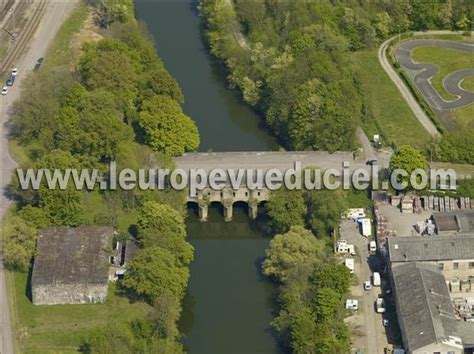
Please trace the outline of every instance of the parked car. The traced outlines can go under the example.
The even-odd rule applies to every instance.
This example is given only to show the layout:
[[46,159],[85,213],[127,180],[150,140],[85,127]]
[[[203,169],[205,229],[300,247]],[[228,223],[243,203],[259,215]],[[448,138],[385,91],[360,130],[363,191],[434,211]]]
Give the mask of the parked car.
[[14,77],[18,75],[18,68],[14,68],[11,73],[11,75],[15,76]]
[[7,95],[8,91],[8,87],[6,86],[5,85],[2,89],[1,93],[3,96]]
[[389,322],[388,319],[383,319],[383,324],[384,326],[388,326]]
[[38,59],[33,70],[34,72],[35,70],[35,72],[39,70],[44,60],[45,59],[41,57],[41,58]]
[[6,84],[8,86],[13,86],[13,85],[15,81],[15,76],[12,74],[10,74],[7,79]]
[[381,280],[380,273],[376,272],[374,272],[372,276],[372,285],[377,287],[381,286]]
[[375,305],[376,307],[376,312],[379,313],[384,313],[385,311],[385,304],[383,298],[378,298],[376,301]]
[[368,291],[372,289],[372,286],[370,281],[365,281],[363,286],[365,291]]

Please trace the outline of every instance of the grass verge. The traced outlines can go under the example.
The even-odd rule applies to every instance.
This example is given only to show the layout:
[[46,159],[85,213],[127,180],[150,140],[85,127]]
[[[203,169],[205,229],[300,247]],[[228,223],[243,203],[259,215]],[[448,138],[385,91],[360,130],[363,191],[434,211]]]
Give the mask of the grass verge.
[[28,295],[28,285],[29,277],[27,273],[7,272],[7,282],[10,298],[15,300],[11,302],[12,317],[19,343],[20,352],[33,353],[76,353],[87,336],[102,326],[115,321],[128,321],[145,316],[153,309],[144,302],[130,303],[127,298],[118,296],[114,283],[110,286],[108,301],[103,304],[36,306],[32,304]]
[[474,92],[474,76],[469,76],[462,81],[461,86],[463,89],[472,92]]
[[374,125],[376,126],[388,144],[394,143],[397,145],[407,144],[422,147],[426,145],[430,140],[430,136],[418,121],[403,98],[395,85],[389,78],[379,63],[377,56],[377,50],[366,50],[354,54],[353,58],[362,86],[366,102],[365,102],[371,115],[368,125],[368,133],[372,133]]
[[74,62],[74,54],[71,48],[72,39],[82,28],[90,13],[90,8],[82,2],[80,2],[73,11],[67,20],[65,21],[56,35],[53,42],[48,50],[47,56],[43,65],[44,68],[52,68],[63,65],[67,65],[72,62]]

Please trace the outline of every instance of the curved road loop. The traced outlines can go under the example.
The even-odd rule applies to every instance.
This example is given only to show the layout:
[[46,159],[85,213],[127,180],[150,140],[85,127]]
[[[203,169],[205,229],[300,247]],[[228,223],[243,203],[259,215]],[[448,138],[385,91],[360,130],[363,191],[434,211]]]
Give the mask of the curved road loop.
[[387,58],[386,53],[388,46],[393,39],[397,38],[397,35],[383,42],[378,51],[378,58],[380,63],[392,81],[398,88],[402,96],[405,100],[417,119],[430,135],[434,137],[439,136],[440,134],[433,122],[430,119],[421,108],[413,96],[409,89],[402,80],[399,76],[397,72],[393,69]]
[[395,57],[404,69],[418,72],[414,77],[414,81],[430,106],[439,110],[451,110],[469,105],[474,102],[474,93],[462,89],[460,85],[463,80],[468,77],[474,75],[474,68],[470,68],[452,73],[445,78],[443,84],[446,90],[453,95],[459,98],[449,101],[444,100],[433,86],[430,81],[439,70],[438,66],[430,63],[417,63],[411,58],[411,54],[414,49],[420,47],[427,47],[446,48],[474,55],[474,42],[456,42],[444,40],[420,39],[414,39],[401,43],[395,51]]
[[[0,219],[4,216],[11,202],[4,193],[9,184],[12,171],[17,165],[11,156],[8,149],[8,133],[5,125],[9,119],[13,102],[20,98],[21,84],[24,79],[32,70],[38,58],[45,57],[48,49],[63,22],[75,7],[77,0],[63,1],[41,0],[33,0],[34,6],[41,10],[35,12],[23,33],[18,34],[18,42],[11,49],[12,51],[2,63],[2,69],[9,70],[14,66],[20,70],[14,86],[10,88],[8,95],[0,97],[0,147],[1,151],[0,166],[0,177],[2,192],[0,196]],[[1,238],[0,240],[0,354],[7,354],[14,353],[14,349],[10,319],[5,280],[5,272],[3,266],[3,258],[1,254]],[[40,11],[41,16],[37,15]]]

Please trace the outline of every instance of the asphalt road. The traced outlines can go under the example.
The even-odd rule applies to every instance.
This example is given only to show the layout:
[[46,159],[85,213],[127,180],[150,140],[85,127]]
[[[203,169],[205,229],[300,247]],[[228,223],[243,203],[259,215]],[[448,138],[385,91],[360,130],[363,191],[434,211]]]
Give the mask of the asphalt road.
[[[343,162],[350,162],[348,167],[350,171],[361,168],[371,171],[371,166],[365,165],[368,158],[354,160],[352,152],[340,152],[330,153],[322,151],[288,152],[284,151],[278,152],[223,152],[201,153],[187,153],[174,159],[177,168],[186,170],[193,169],[202,169],[208,172],[213,169],[261,169],[264,171],[274,168],[284,172],[286,170],[294,167],[294,162],[301,162],[302,168],[308,167],[317,168],[322,170],[335,169],[342,172]],[[384,153],[376,153],[370,150],[370,158],[378,158],[381,167],[388,167],[390,154]]]
[[[0,139],[1,158],[0,161],[0,181],[3,191],[0,196],[0,217],[2,218],[12,201],[7,198],[5,194],[5,190],[10,182],[12,170],[17,166],[16,162],[12,159],[8,149],[7,131],[5,124],[9,119],[13,102],[20,97],[22,80],[32,71],[38,58],[46,56],[47,50],[64,20],[66,19],[77,3],[77,0],[59,1],[54,1],[50,0],[48,6],[38,27],[27,48],[20,56],[14,66],[20,70],[14,86],[9,91],[7,95],[0,97]],[[0,346],[2,354],[14,353],[12,337],[12,330],[10,321],[5,280],[5,275],[3,267],[3,259],[0,259]],[[40,0],[34,0],[38,4]]]
[[474,42],[456,42],[444,40],[414,39],[401,43],[396,50],[395,55],[400,65],[406,69],[419,72],[414,76],[414,81],[419,88],[428,103],[431,106],[439,110],[451,110],[469,105],[474,102],[474,93],[466,91],[461,88],[460,84],[466,77],[474,75],[474,68],[468,68],[448,75],[444,80],[443,84],[446,90],[458,98],[451,101],[447,101],[443,99],[432,85],[431,82],[432,77],[437,73],[439,69],[436,65],[429,63],[415,63],[411,57],[412,50],[418,47],[428,47],[447,48],[467,53],[473,54],[474,61]]
[[360,299],[359,305],[360,317],[358,317],[359,323],[362,328],[364,347],[364,353],[371,354],[380,354],[384,353],[384,349],[387,345],[387,338],[383,324],[383,318],[381,314],[376,313],[374,304],[381,293],[381,287],[374,287],[369,291],[362,290],[364,281],[371,280],[372,272],[378,270],[376,257],[370,257],[368,249],[368,239],[364,237],[359,233],[357,224],[350,220],[342,220],[340,227],[340,237],[355,245],[360,259],[360,268],[356,270],[356,275],[358,279],[357,288],[357,292],[350,295]]

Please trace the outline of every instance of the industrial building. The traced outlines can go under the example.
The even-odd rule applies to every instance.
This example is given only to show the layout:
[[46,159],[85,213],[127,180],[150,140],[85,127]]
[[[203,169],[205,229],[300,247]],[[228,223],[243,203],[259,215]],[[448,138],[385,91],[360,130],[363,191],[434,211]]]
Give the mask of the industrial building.
[[408,262],[421,262],[436,265],[447,280],[459,280],[472,281],[474,288],[474,235],[470,234],[443,236],[423,237],[405,237],[389,238],[387,241],[387,248],[389,261],[392,268],[402,265]]
[[112,240],[114,231],[111,227],[95,226],[81,226],[76,228],[60,227],[43,228],[40,232],[37,248],[37,254],[35,258],[31,283],[33,304],[38,305],[69,304],[96,303],[104,302],[107,297],[109,276],[110,256],[112,252]]
[[442,213],[436,213],[432,216],[435,223],[438,235],[468,234],[474,234],[474,211],[470,210],[459,210],[450,212]]
[[455,313],[445,279],[437,267],[433,265],[415,262],[411,262],[392,268],[392,277],[397,314],[404,346],[408,354],[444,353],[449,354],[464,354],[466,349],[470,348],[473,342],[464,343],[465,339],[472,340],[467,332],[474,331],[474,323],[467,323],[459,320]]

